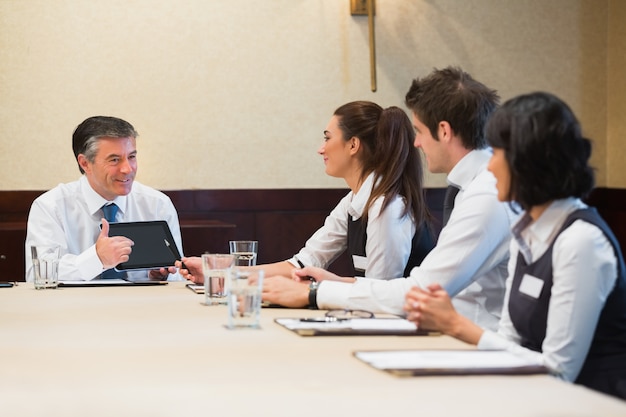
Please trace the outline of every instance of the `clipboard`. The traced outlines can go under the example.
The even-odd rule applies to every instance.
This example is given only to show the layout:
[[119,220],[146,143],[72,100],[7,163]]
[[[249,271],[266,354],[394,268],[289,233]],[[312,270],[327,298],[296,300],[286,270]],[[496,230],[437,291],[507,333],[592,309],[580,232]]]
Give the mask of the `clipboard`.
[[399,350],[397,351],[357,351],[352,353],[356,358],[376,369],[401,377],[414,376],[481,375],[517,375],[546,374],[550,371],[539,363],[504,350]]
[[97,279],[86,281],[59,281],[58,286],[67,288],[78,287],[100,287],[123,286],[148,286],[167,285],[169,281],[159,280],[151,280],[147,279],[136,280],[128,279]]
[[186,287],[192,291],[197,294],[204,294],[204,284],[188,283],[187,282]]
[[331,321],[326,321],[324,317],[308,319],[298,318],[276,318],[274,321],[278,324],[295,333],[301,336],[417,336],[440,335],[437,333],[418,329],[415,324],[407,320],[400,318],[354,318],[345,320]]

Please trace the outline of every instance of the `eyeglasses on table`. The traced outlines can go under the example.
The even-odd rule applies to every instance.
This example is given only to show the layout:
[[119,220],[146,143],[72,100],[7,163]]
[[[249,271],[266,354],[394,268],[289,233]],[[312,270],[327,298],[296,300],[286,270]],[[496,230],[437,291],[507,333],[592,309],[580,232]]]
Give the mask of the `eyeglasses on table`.
[[356,309],[334,309],[326,312],[324,317],[304,318],[299,321],[306,322],[332,322],[349,320],[354,319],[370,319],[375,317],[373,313],[369,311]]

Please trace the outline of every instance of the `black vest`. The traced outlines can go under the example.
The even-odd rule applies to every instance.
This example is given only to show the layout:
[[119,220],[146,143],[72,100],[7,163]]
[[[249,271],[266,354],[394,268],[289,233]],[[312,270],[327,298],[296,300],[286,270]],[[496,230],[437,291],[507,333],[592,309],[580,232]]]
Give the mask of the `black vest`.
[[[367,240],[367,223],[360,218],[356,220],[352,220],[350,215],[348,215],[348,233],[347,238],[348,246],[347,248],[351,263],[354,276],[361,277],[365,277],[366,271],[361,269],[357,269],[354,264],[354,255],[365,257],[367,252],[365,251]],[[413,267],[420,265],[422,261],[433,248],[435,244],[435,240],[431,230],[425,222],[416,231],[413,237],[412,242],[410,255],[404,270],[403,276],[408,277]],[[383,278],[392,278],[390,277],[380,277]]]
[[[575,221],[580,219],[592,224],[601,229],[613,247],[618,263],[618,277],[614,288],[609,295],[601,312],[589,351],[583,365],[582,369],[575,382],[606,393],[626,399],[626,270],[619,244],[609,227],[593,208],[576,210],[569,215],[557,235],[558,236]],[[553,281],[552,264],[553,241],[548,249],[539,259],[528,265],[522,255],[518,253],[516,269],[513,278],[508,307],[512,323],[522,339],[521,345],[540,353],[546,333],[548,311]],[[518,291],[524,274],[529,274],[544,281],[539,297],[535,299]]]

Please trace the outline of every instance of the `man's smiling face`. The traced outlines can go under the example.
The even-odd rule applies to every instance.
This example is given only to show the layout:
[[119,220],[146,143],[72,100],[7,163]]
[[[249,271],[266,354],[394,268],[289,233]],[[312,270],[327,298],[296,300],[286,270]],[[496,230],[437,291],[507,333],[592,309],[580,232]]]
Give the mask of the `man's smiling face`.
[[134,137],[116,138],[103,137],[98,140],[98,150],[92,162],[87,160],[85,156],[81,154],[78,159],[92,188],[100,195],[104,198],[110,201],[114,199],[118,196],[129,194],[132,188],[137,169],[137,158],[136,141]]

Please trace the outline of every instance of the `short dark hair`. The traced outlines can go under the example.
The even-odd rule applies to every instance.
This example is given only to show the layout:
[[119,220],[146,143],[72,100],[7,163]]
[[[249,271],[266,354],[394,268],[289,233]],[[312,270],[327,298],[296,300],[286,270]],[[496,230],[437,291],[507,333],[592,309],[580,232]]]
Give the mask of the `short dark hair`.
[[470,149],[481,149],[487,147],[484,135],[484,127],[492,111],[498,106],[499,97],[496,91],[473,79],[471,75],[456,67],[448,67],[443,69],[436,69],[426,77],[414,79],[410,88],[405,97],[405,102],[408,107],[430,131],[431,135],[437,140],[438,124],[443,121],[448,122],[455,133],[460,137],[465,148]]
[[[72,146],[75,157],[78,161],[78,155],[83,154],[91,162],[93,162],[98,149],[98,139],[105,137],[120,138],[131,137],[136,138],[138,134],[132,125],[124,120],[115,117],[105,116],[94,116],[85,120],[75,128],[72,138]],[[79,165],[79,169],[81,174],[85,172]]]
[[585,198],[594,187],[594,171],[588,164],[591,153],[591,141],[582,136],[580,125],[576,117],[568,105],[554,95],[542,91],[518,96],[507,101],[493,115],[487,124],[486,133],[488,142],[492,147],[504,150],[511,176],[509,199],[518,203],[524,210],[561,198],[574,197]]

